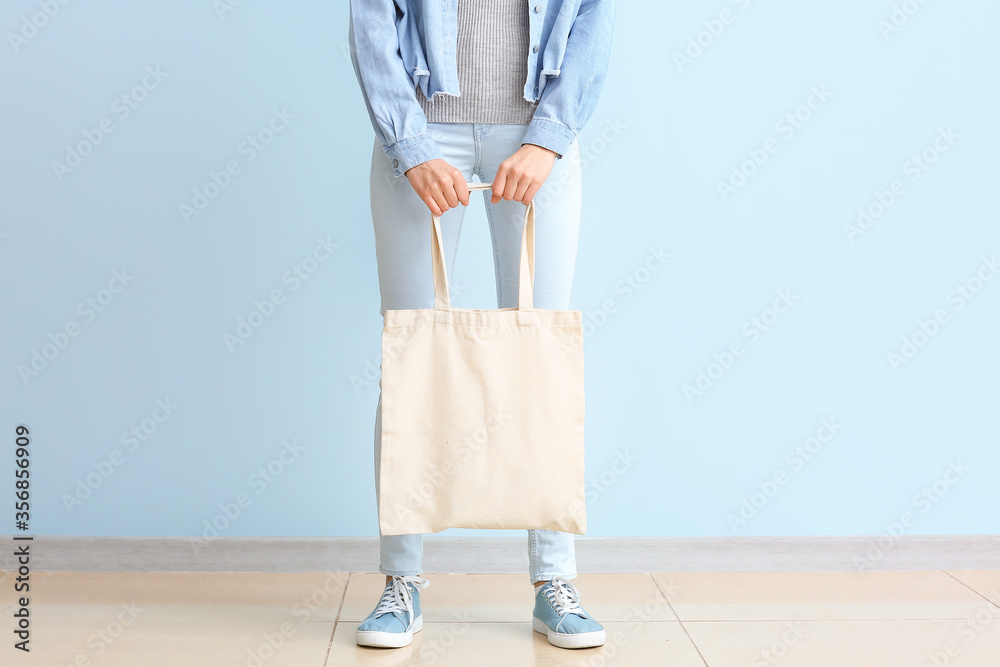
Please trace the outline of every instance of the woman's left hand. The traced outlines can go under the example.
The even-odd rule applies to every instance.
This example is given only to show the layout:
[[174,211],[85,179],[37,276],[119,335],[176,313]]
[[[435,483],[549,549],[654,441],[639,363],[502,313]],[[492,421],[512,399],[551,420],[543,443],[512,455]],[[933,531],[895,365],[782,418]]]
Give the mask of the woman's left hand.
[[532,144],[524,144],[513,155],[502,162],[499,167],[493,182],[491,203],[496,204],[502,199],[510,201],[518,201],[524,204],[528,204],[540,188],[552,170],[557,154],[551,150]]

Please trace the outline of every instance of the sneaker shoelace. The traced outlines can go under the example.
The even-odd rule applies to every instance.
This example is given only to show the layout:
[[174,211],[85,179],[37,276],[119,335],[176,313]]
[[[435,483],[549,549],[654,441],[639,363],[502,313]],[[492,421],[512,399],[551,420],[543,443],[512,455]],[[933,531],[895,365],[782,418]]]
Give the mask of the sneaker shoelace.
[[557,632],[561,624],[569,614],[575,614],[585,618],[588,617],[580,605],[580,596],[578,591],[571,581],[560,576],[554,576],[550,581],[550,585],[543,594],[553,607],[560,618],[555,629]]
[[429,585],[430,581],[415,575],[393,576],[391,583],[387,585],[373,615],[377,618],[384,614],[397,612],[408,614],[409,621],[406,626],[406,632],[410,630],[414,621],[413,614],[413,601],[411,592],[407,584],[412,584],[415,588],[422,589]]

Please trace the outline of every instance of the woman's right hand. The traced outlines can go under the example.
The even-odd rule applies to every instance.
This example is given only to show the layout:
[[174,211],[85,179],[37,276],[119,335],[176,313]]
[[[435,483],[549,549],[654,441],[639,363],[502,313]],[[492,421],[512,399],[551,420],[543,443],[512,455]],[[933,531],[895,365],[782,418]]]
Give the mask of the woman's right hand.
[[412,167],[404,173],[416,193],[434,215],[440,216],[446,211],[459,205],[469,206],[469,193],[463,173],[442,159],[433,159]]

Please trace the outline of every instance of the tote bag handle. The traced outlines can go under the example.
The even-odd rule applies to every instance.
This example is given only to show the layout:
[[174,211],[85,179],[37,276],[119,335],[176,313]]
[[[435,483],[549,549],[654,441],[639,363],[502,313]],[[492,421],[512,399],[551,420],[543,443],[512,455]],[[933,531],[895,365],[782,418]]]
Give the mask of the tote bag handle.
[[[533,310],[534,254],[534,233],[535,211],[534,198],[526,207],[520,254],[518,310]],[[451,309],[450,296],[446,279],[444,246],[440,226],[440,218],[432,213],[432,266],[434,282],[435,309]],[[492,183],[467,182],[467,186],[470,191],[492,189]]]

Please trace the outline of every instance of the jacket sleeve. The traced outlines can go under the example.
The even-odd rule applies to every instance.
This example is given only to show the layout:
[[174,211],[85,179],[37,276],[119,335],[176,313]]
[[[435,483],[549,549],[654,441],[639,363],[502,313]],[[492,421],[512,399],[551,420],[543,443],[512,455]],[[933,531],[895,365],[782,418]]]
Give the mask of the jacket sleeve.
[[427,132],[425,115],[416,98],[415,87],[405,68],[400,52],[396,27],[397,14],[406,12],[405,3],[398,3],[393,0],[350,0],[349,41],[351,59],[375,133],[390,161],[396,177],[418,164],[443,156],[438,146]]
[[561,157],[589,119],[594,111],[606,77],[611,46],[615,9],[613,0],[582,0],[578,13],[569,33],[563,58],[558,75],[546,81],[539,102],[522,143],[539,145],[554,151]]

